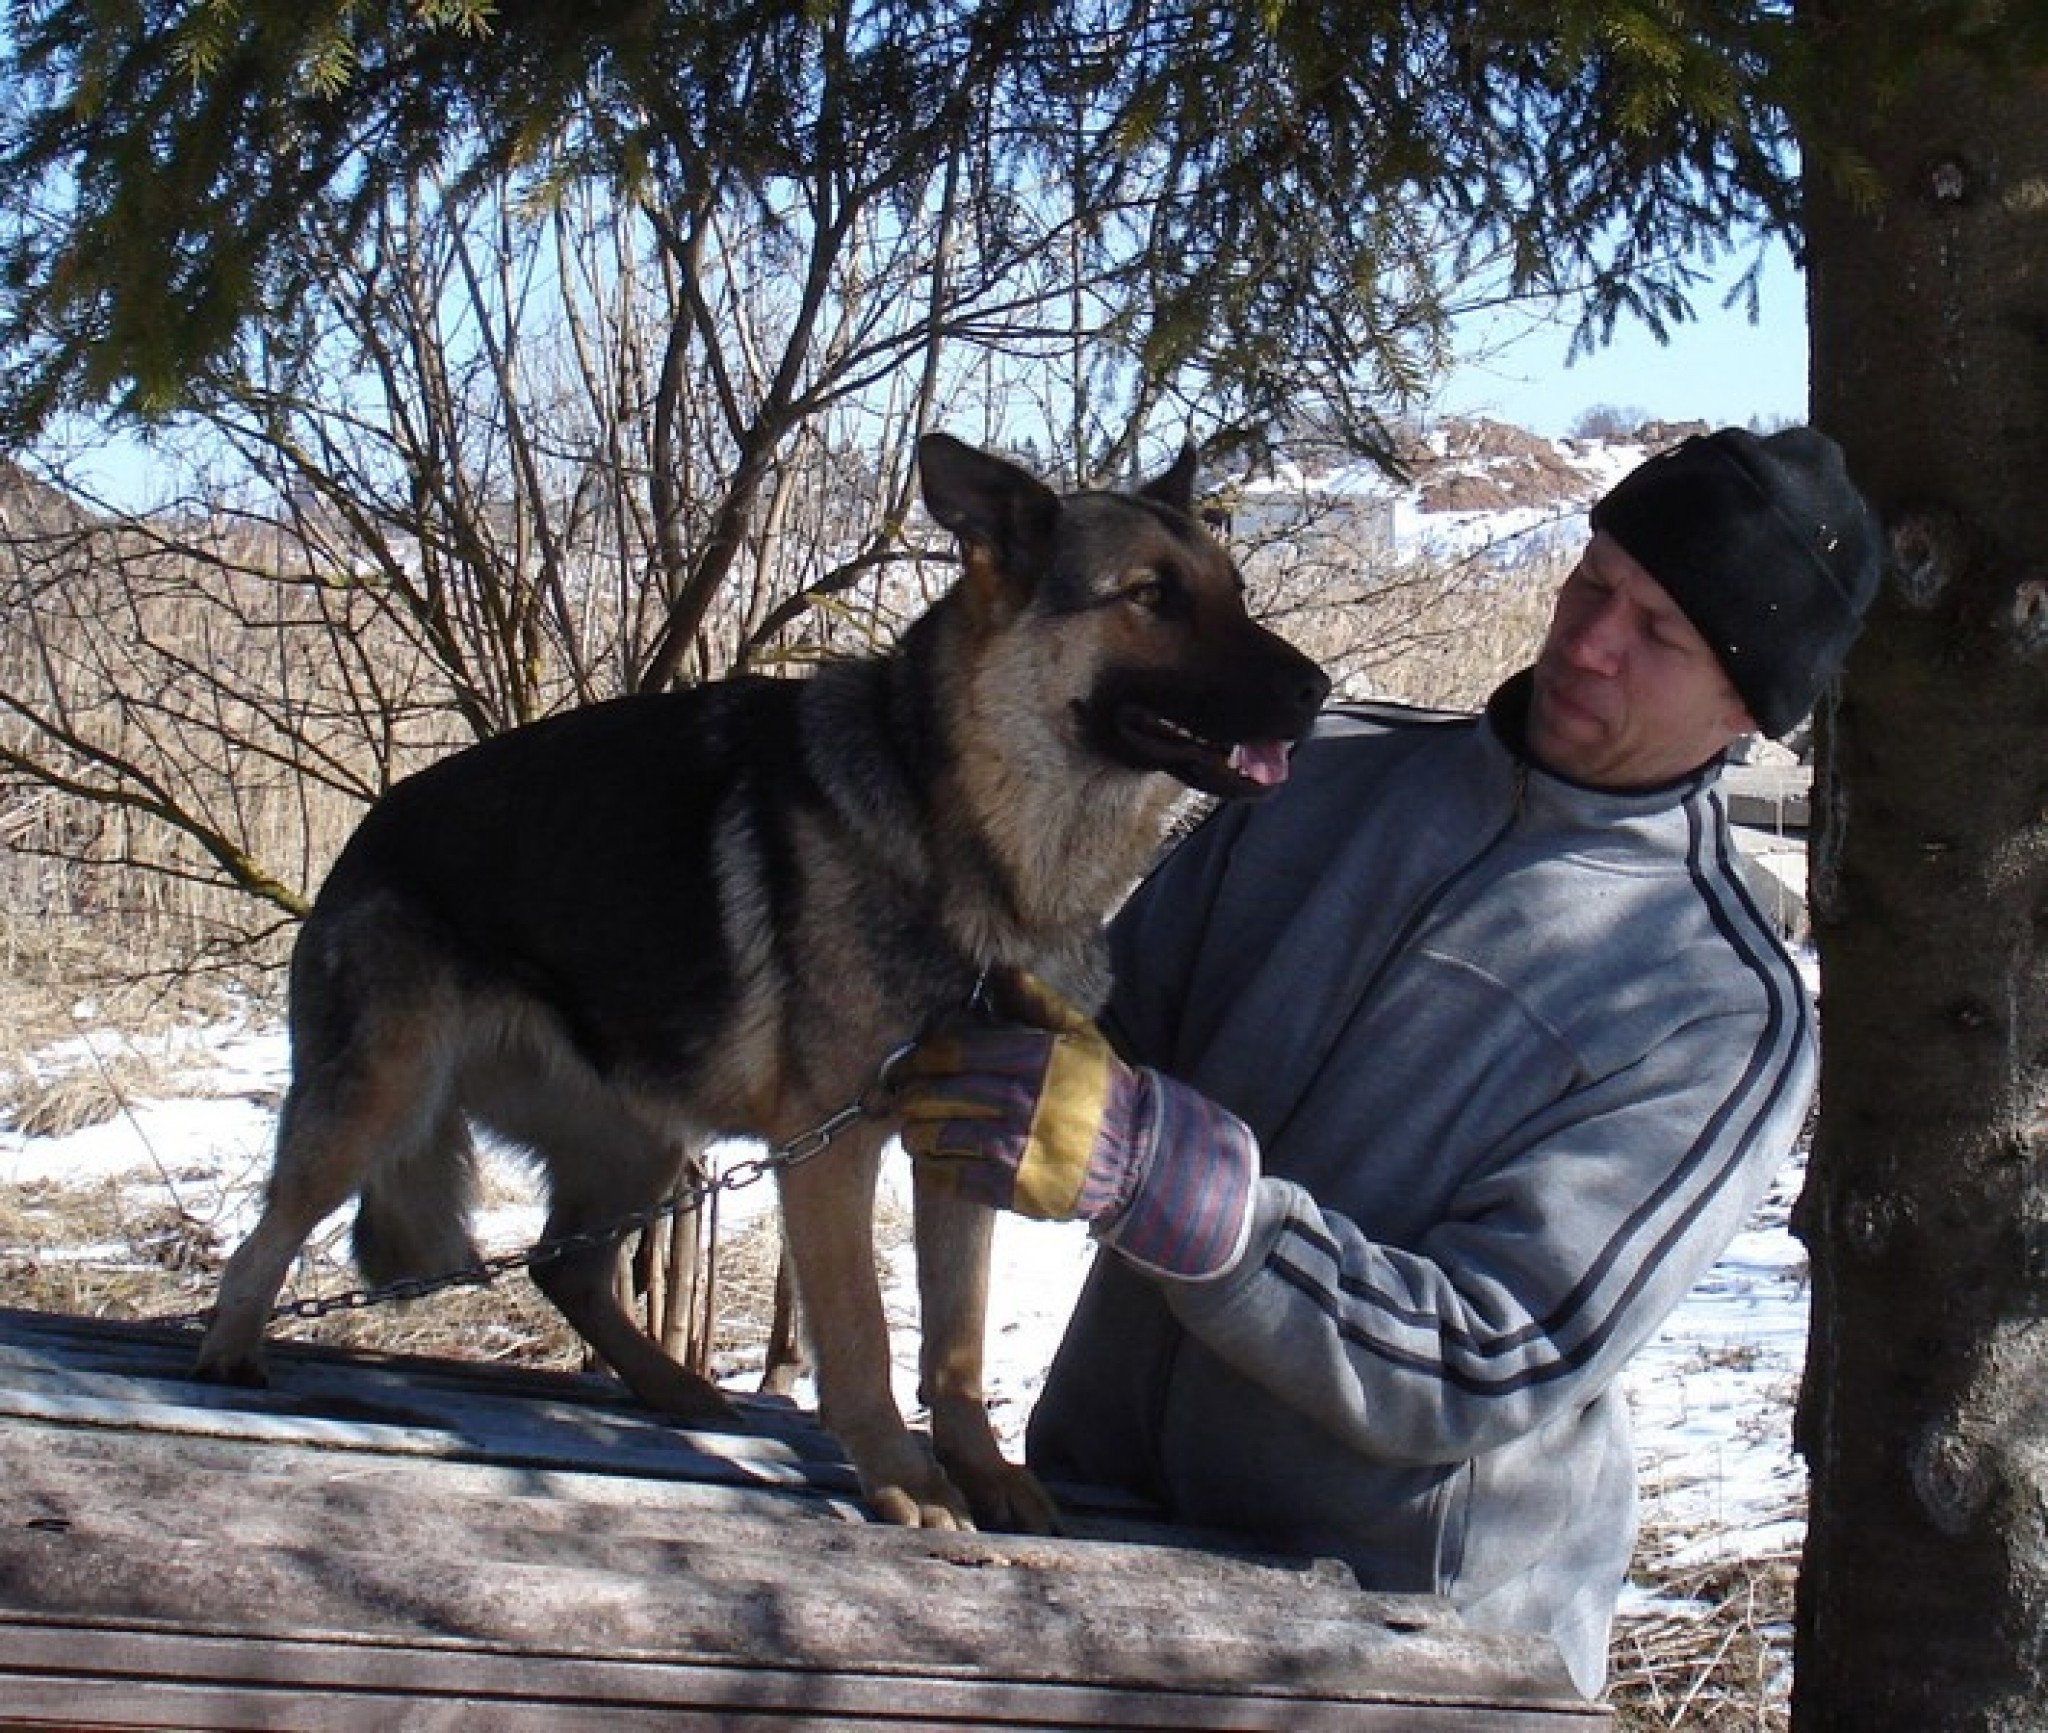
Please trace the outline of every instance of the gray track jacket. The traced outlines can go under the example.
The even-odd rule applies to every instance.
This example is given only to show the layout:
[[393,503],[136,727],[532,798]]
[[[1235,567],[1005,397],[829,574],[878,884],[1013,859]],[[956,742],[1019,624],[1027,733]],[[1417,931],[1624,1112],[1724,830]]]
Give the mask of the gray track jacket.
[[1504,687],[1483,720],[1386,708],[1332,714],[1298,753],[1291,785],[1270,804],[1225,810],[1174,851],[1117,921],[1111,1031],[1127,1054],[1198,1087],[1248,1122],[1264,1151],[1249,1253],[1232,1273],[1205,1284],[1153,1279],[1100,1255],[1030,1426],[1030,1458],[1048,1477],[1138,1491],[1181,1521],[1239,1530],[1266,1546],[1345,1558],[1368,1588],[1447,1594],[1472,1625],[1550,1632],[1588,1695],[1604,1680],[1608,1629],[1634,1535],[1631,1439],[1616,1374],[1738,1231],[1801,1130],[1815,1072],[1810,1010],[1797,973],[1744,887],[1714,766],[1655,792],[1597,792],[1531,769],[1512,750],[1528,700],[1526,675]]

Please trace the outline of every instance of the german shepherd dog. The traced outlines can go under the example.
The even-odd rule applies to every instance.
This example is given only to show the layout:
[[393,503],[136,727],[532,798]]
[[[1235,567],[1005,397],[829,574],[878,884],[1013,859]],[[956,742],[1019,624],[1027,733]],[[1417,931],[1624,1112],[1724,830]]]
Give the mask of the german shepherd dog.
[[[1194,452],[1140,491],[1059,494],[1011,463],[935,433],[918,450],[924,502],[961,547],[962,575],[887,655],[832,663],[805,681],[743,677],[569,711],[470,747],[395,786],[366,816],[338,858],[297,938],[289,979],[293,1067],[262,1219],[228,1264],[198,1357],[202,1378],[260,1383],[261,1336],[290,1263],[320,1219],[357,1196],[354,1253],[372,1283],[468,1263],[473,1121],[528,1151],[548,1176],[547,1241],[588,1234],[663,1199],[697,1146],[721,1132],[784,1142],[867,1092],[883,1057],[971,999],[979,981],[1027,970],[1093,1009],[1108,986],[1099,926],[1154,853],[1183,786],[1231,800],[1266,794],[1328,691],[1317,666],[1248,617],[1234,564],[1190,515]],[[928,1446],[896,1409],[872,1241],[873,1190],[888,1123],[862,1123],[817,1158],[778,1172],[788,1245],[818,1373],[821,1417],[848,1451],[874,1514],[897,1524],[1053,1530],[1053,1506],[1026,1471],[1003,1459],[984,1412],[981,1365],[991,1215],[933,1185],[914,1183]],[[535,1262],[533,1280],[643,1403],[686,1422],[720,1420],[728,1404],[639,1330],[615,1293],[616,1248],[598,1243]]]

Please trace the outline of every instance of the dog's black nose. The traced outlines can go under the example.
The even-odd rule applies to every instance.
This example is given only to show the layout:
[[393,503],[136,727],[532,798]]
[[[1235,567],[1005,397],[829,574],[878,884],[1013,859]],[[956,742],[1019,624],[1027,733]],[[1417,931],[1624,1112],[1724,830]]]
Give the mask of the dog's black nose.
[[1292,665],[1283,671],[1281,679],[1276,683],[1280,700],[1301,718],[1301,726],[1305,728],[1328,696],[1331,688],[1330,678],[1318,665],[1290,647]]

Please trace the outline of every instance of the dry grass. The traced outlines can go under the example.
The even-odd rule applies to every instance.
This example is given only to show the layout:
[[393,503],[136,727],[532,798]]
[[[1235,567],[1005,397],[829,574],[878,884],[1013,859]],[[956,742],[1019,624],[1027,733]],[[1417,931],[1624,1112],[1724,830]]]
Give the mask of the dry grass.
[[1567,565],[1565,556],[1515,557],[1513,549],[1483,550],[1459,559],[1395,560],[1381,548],[1337,534],[1306,542],[1291,535],[1272,547],[1241,550],[1263,618],[1324,665],[1339,699],[1386,699],[1435,708],[1476,710],[1507,675],[1531,663],[1547,628],[1552,598]]
[[[0,1060],[0,1126],[37,1137],[59,1136],[112,1119],[126,1102],[144,1094],[175,1094],[177,1086],[166,1061],[134,1047],[133,1038],[165,1034],[223,1017],[244,989],[228,976],[196,970],[180,962],[148,962],[116,924],[9,909],[0,902]],[[124,1043],[56,1061],[52,1052],[90,1028],[122,1030]]]
[[139,1205],[129,1184],[110,1180],[82,1186],[33,1181],[0,1194],[0,1305],[76,1315],[135,1318],[184,1309],[217,1271],[221,1248],[212,1229],[181,1211],[172,1200]]
[[260,983],[260,976],[241,978],[198,969],[190,962],[191,933],[181,933],[176,947],[154,955],[138,950],[136,933],[117,918],[98,920],[17,905],[0,898],[0,1066],[18,1062],[26,1055],[76,1033],[82,1011],[95,1022],[139,1035],[187,1025],[220,1015],[234,995]]
[[1782,1733],[1790,1724],[1787,1690],[1798,1559],[1791,1551],[1671,1571],[1653,1563],[1661,1539],[1646,1529],[1635,1572],[1636,1581],[1656,1588],[1661,1600],[1656,1610],[1619,1621],[1612,1646],[1610,1695],[1622,1733],[1682,1728],[1703,1733]]
[[[213,1228],[170,1203],[137,1207],[131,1185],[109,1181],[85,1187],[36,1183],[0,1196],[0,1306],[78,1315],[130,1319],[176,1318],[209,1306],[227,1248]],[[288,1320],[273,1328],[272,1336],[389,1353],[431,1354],[550,1369],[579,1369],[588,1363],[580,1341],[522,1273],[513,1270],[486,1285],[454,1287],[419,1300],[339,1310],[315,1320]],[[716,1364],[758,1365],[769,1329],[779,1236],[772,1216],[748,1224],[720,1249]],[[307,1254],[291,1293],[301,1298],[353,1292],[359,1278],[332,1250]]]
[[61,1137],[112,1120],[127,1102],[143,1095],[172,1093],[164,1062],[153,1056],[125,1050],[78,1069],[52,1072],[25,1067],[0,1068],[0,1126],[37,1139]]

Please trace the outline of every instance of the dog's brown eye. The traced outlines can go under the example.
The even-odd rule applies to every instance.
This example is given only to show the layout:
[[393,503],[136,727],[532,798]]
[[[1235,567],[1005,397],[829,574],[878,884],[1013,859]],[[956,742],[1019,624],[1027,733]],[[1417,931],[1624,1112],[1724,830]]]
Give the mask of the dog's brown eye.
[[1121,598],[1149,611],[1158,612],[1167,601],[1167,589],[1163,580],[1154,574],[1137,574],[1126,580],[1119,592]]

